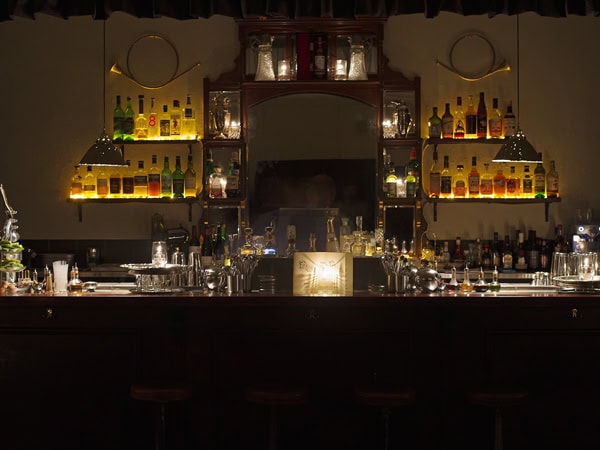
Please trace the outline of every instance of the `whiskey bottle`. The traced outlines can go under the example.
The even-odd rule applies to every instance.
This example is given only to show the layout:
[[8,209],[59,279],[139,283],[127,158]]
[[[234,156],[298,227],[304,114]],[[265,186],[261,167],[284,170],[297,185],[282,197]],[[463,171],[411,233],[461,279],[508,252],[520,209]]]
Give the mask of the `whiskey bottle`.
[[428,126],[429,138],[440,138],[442,131],[442,119],[438,115],[438,108],[434,105],[432,115],[428,121]]
[[386,174],[385,180],[387,197],[394,198],[398,197],[397,187],[398,179],[393,162],[390,161],[388,165],[388,171]]
[[441,173],[439,168],[438,159],[438,155],[437,148],[434,148],[433,155],[433,161],[432,166],[429,172],[429,197],[434,198],[440,197],[441,189]]
[[138,164],[138,168],[134,175],[134,197],[139,198],[146,198],[148,195],[148,176],[146,171],[144,168],[144,161],[139,159]]
[[510,243],[510,239],[508,235],[505,235],[503,251],[502,260],[502,272],[513,272],[513,254]]
[[490,137],[495,138],[501,138],[503,134],[503,130],[502,115],[498,107],[498,98],[493,98],[493,104],[492,102],[493,109],[490,115],[489,120],[489,133]]
[[172,174],[173,196],[175,198],[184,198],[184,191],[185,175],[181,168],[181,159],[178,154],[176,157],[176,167]]
[[148,115],[148,139],[155,140],[159,138],[160,134],[160,129],[158,116],[155,110],[155,97],[151,97],[150,108]]
[[77,164],[74,168],[74,172],[71,178],[70,191],[70,198],[83,198],[83,178],[80,173],[79,167]]
[[493,186],[494,186],[493,190],[495,198],[506,198],[506,177],[503,173],[502,165],[498,165],[496,174],[493,179]]
[[449,156],[445,155],[444,157],[443,168],[440,177],[441,181],[440,190],[440,198],[448,198],[452,196],[453,183],[452,179],[452,175],[449,169]]
[[521,186],[520,179],[516,173],[516,169],[515,166],[510,166],[510,171],[509,175],[506,180],[506,196],[510,198],[516,198],[520,197],[520,188]]
[[222,173],[222,169],[220,165],[216,164],[214,167],[214,172],[210,174],[209,179],[209,198],[226,198],[226,185],[227,181],[225,176]]
[[197,138],[196,123],[192,106],[191,97],[188,93],[186,101],[186,105],[184,109],[182,124],[181,129],[181,139],[195,140]]
[[325,79],[327,72],[327,59],[322,35],[317,35],[316,40],[315,51],[313,61],[313,74],[314,78],[319,79]]
[[445,107],[445,111],[442,117],[442,138],[447,138],[452,139],[454,131],[454,118],[450,111],[450,104],[446,102]]
[[457,100],[457,106],[454,115],[454,122],[455,126],[454,131],[454,138],[456,139],[465,138],[465,114],[462,108],[462,97],[458,95]]
[[109,193],[109,179],[104,167],[99,167],[98,172],[96,178],[96,192],[98,198],[106,198]]
[[548,172],[546,176],[546,194],[547,198],[559,198],[559,175],[556,169],[554,160],[550,160],[550,167]]
[[226,178],[226,196],[229,198],[236,198],[241,195],[240,186],[240,170],[241,168],[239,152],[237,151],[232,151],[230,159],[228,166]]
[[464,173],[464,165],[457,165],[457,170],[454,176],[454,189],[453,193],[455,198],[462,198],[466,197],[467,191],[467,178]]
[[96,197],[96,177],[93,172],[92,166],[87,166],[87,170],[86,174],[83,178],[83,191],[84,197],[88,198],[92,198]]
[[485,101],[484,92],[480,92],[479,102],[477,110],[477,138],[487,138],[487,111]]
[[173,106],[170,112],[170,136],[175,137],[173,138],[179,139],[181,134],[182,116],[182,112],[180,108],[180,102],[176,98],[173,102]]
[[126,160],[127,167],[123,173],[122,180],[122,194],[124,198],[130,198],[134,196],[134,178],[133,169],[131,166],[131,160]]
[[546,172],[542,160],[541,153],[538,153],[539,162],[538,162],[534,171],[534,194],[535,198],[546,198]]
[[512,103],[509,103],[507,107],[507,111],[503,118],[503,132],[505,137],[513,136],[516,132],[516,118],[513,112],[512,107]]
[[168,105],[164,103],[162,112],[159,117],[160,137],[163,139],[169,139],[171,132],[170,128],[171,126],[171,118],[168,109]]
[[534,196],[533,179],[531,175],[529,165],[524,165],[523,175],[522,176],[522,180],[521,197],[526,198],[533,198]]
[[116,106],[113,112],[113,141],[119,141],[123,140],[123,122],[125,117],[123,109],[121,103],[121,96],[117,94],[116,99]]
[[131,97],[127,97],[127,101],[126,106],[124,113],[123,126],[122,125],[123,133],[123,140],[128,141],[134,140],[135,115],[131,101]]
[[144,95],[140,94],[138,97],[138,101],[139,105],[138,114],[135,120],[135,126],[134,130],[135,134],[135,139],[140,140],[144,140],[148,138],[148,120],[144,112]]
[[489,163],[484,163],[484,171],[480,178],[480,186],[479,193],[480,197],[492,198],[494,194],[494,187],[493,176],[489,170]]
[[121,196],[122,182],[122,178],[120,170],[118,167],[112,167],[111,172],[109,176],[109,196],[112,198],[118,198]]
[[197,179],[196,172],[193,166],[193,157],[191,151],[189,151],[187,159],[187,166],[186,170],[184,174],[184,194],[186,198],[195,198],[197,195]]
[[472,166],[470,171],[468,175],[468,196],[471,198],[475,198],[479,197],[480,191],[480,175],[477,169],[477,160],[476,156],[472,156]]
[[148,171],[148,197],[155,198],[160,197],[161,193],[161,171],[157,164],[157,155],[151,155],[151,166]]
[[163,169],[161,172],[161,198],[171,198],[173,194],[173,187],[172,172],[170,169],[169,161],[169,157],[165,155],[164,160]]
[[469,94],[468,101],[467,110],[465,114],[466,120],[466,130],[465,137],[470,138],[477,138],[477,113],[474,107],[473,100],[473,96]]

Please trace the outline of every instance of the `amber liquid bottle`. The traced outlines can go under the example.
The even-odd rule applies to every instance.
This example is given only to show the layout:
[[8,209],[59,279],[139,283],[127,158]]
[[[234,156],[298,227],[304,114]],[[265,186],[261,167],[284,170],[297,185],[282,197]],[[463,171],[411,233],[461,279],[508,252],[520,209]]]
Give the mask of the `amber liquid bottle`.
[[472,138],[477,138],[477,113],[475,110],[473,102],[473,97],[469,94],[468,101],[467,110],[465,114],[466,126],[466,130],[465,137]]

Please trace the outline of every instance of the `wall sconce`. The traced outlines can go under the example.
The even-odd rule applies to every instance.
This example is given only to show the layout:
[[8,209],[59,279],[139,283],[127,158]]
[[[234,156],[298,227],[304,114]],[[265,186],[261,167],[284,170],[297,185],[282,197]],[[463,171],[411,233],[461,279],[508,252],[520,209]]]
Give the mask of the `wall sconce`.
[[293,271],[293,296],[352,296],[353,292],[353,259],[351,253],[341,252],[294,252]]

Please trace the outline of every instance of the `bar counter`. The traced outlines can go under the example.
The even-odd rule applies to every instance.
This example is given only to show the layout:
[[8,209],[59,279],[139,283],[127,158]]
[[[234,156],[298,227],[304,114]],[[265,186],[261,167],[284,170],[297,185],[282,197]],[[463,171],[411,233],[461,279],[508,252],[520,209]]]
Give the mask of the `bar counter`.
[[472,390],[525,388],[530,392],[525,404],[509,409],[505,417],[505,444],[510,449],[553,448],[585,449],[600,448],[600,358],[600,295],[539,292],[523,295],[503,292],[499,294],[375,295],[360,293],[346,297],[294,297],[290,295],[237,295],[186,293],[178,295],[88,294],[77,296],[14,295],[0,298],[0,397],[3,401],[3,449],[150,448],[152,437],[148,406],[129,399],[129,386],[136,381],[157,380],[191,383],[195,395],[176,416],[184,423],[186,448],[232,449],[265,447],[266,411],[245,401],[244,392],[250,386],[302,386],[310,392],[308,405],[286,409],[281,416],[281,448],[365,448],[379,445],[379,411],[356,404],[352,392],[360,386],[411,387],[417,391],[417,404],[392,413],[392,434],[403,448],[442,449],[491,448],[493,411],[469,404],[466,394]]

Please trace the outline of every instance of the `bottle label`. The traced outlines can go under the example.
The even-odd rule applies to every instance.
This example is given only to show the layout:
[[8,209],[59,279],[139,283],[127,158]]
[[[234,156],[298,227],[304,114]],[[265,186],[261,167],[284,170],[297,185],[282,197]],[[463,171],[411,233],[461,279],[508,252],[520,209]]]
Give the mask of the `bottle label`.
[[432,172],[434,173],[430,173],[430,184],[429,188],[430,192],[430,196],[437,196],[440,194],[441,190],[441,174],[438,172]]
[[163,175],[161,177],[161,190],[162,194],[164,194],[171,195],[172,191],[172,177]]
[[135,176],[134,177],[134,186],[136,187],[140,187],[147,186],[148,184],[148,179],[146,175],[137,175]]
[[235,190],[239,189],[239,176],[233,175],[231,175],[226,177],[227,183],[227,189],[230,190]]
[[536,195],[538,193],[545,194],[546,188],[545,182],[545,178],[544,174],[535,174],[534,179],[534,187]]
[[451,117],[442,117],[442,137],[445,138],[452,138],[453,136],[453,118]]
[[163,137],[172,135],[171,134],[170,127],[170,123],[171,123],[169,119],[161,119],[159,123],[160,123],[160,136],[164,136]]
[[493,118],[489,120],[489,133],[491,137],[501,137],[502,133],[502,120],[499,118]]
[[492,195],[493,193],[493,180],[488,178],[486,178],[481,180],[480,187],[480,191],[479,191],[481,195]]
[[132,177],[123,177],[123,194],[133,194],[134,192],[134,178]]
[[558,195],[559,189],[559,178],[557,177],[549,176],[547,179],[547,184],[546,188],[547,192],[547,196],[551,196],[555,197]]
[[530,178],[524,178],[522,184],[522,190],[523,194],[532,194],[533,192],[533,180]]
[[466,134],[471,135],[475,135],[477,132],[477,119],[476,115],[467,115],[466,118]]
[[132,117],[128,117],[123,120],[122,125],[123,133],[126,135],[132,135],[134,132],[134,121]]
[[465,134],[465,128],[464,124],[462,120],[458,119],[454,133],[454,138],[464,138]]
[[104,178],[101,178],[97,179],[97,194],[100,196],[104,196],[108,195],[109,188],[108,187],[108,179]]
[[73,182],[71,185],[71,193],[72,195],[76,195],[81,194],[83,190],[83,186],[82,182]]
[[121,191],[121,178],[119,177],[111,177],[109,181],[109,186],[110,194],[119,194]]
[[460,180],[456,182],[454,192],[455,196],[460,197],[464,197],[466,194],[466,184],[464,181]]
[[480,177],[477,175],[470,175],[468,178],[469,185],[468,189],[469,191],[469,195],[473,195],[475,196],[479,194],[480,192]]
[[180,135],[181,129],[181,115],[179,114],[173,114],[171,115],[170,126],[170,135]]
[[173,179],[173,194],[176,196],[182,196],[184,192],[184,179]]
[[445,194],[450,195],[452,192],[452,177],[450,176],[441,176],[441,186],[440,190],[442,194]]

